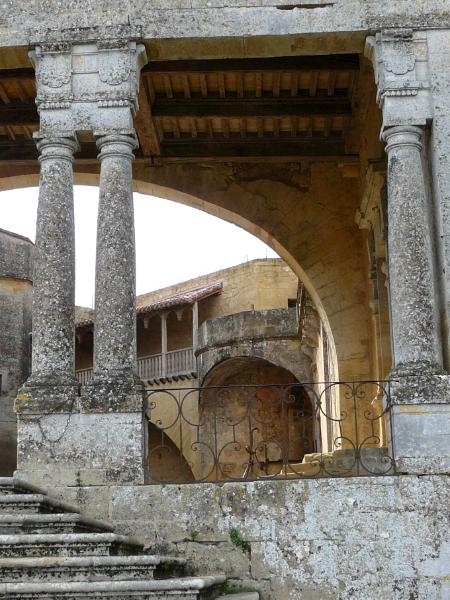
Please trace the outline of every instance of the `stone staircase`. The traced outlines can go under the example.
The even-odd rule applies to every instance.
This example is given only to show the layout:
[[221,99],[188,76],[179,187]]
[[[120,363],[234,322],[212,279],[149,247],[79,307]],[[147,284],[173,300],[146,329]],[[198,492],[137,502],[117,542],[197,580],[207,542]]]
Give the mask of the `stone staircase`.
[[[137,540],[114,533],[114,529],[110,524],[80,515],[77,508],[52,499],[39,489],[13,478],[0,478],[0,598],[25,600],[38,598],[42,600],[102,599],[179,600],[209,600],[217,597],[226,578],[220,575],[200,577],[179,576],[168,578],[159,578],[159,573],[175,572],[183,574],[185,562],[182,558],[148,555],[143,553],[143,546]],[[252,597],[244,600],[257,600],[259,594],[251,594]],[[240,600],[238,594],[232,596],[233,600]]]

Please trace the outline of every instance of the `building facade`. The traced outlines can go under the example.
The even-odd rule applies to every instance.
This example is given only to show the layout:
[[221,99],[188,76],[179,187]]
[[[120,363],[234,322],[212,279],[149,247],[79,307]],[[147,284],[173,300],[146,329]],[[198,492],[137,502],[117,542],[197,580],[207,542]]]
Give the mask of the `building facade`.
[[[449,75],[450,15],[445,0],[338,0],[290,5],[281,0],[140,2],[96,1],[63,3],[46,0],[42,2],[17,2],[14,11],[5,11],[0,21],[1,133],[0,175],[4,189],[40,183],[33,299],[33,370],[16,401],[18,429],[18,476],[53,488],[60,496],[80,502],[89,514],[110,518],[121,530],[135,533],[155,547],[162,543],[194,559],[205,571],[220,571],[272,599],[323,598],[445,598],[449,592],[448,578],[449,366]],[[331,439],[341,438],[340,463],[365,461],[365,470],[337,478],[335,457],[321,449],[308,472],[292,472],[303,449],[282,452],[284,476],[197,485],[157,485],[146,480],[146,389],[137,372],[132,189],[189,204],[240,225],[270,244],[305,284],[337,359],[332,387],[307,391],[319,413],[333,388],[339,403],[325,417],[332,425]],[[81,388],[75,374],[73,182],[99,184],[100,204],[98,225],[93,378]],[[203,330],[206,356],[227,351],[214,346],[215,330]],[[295,383],[288,382],[293,407],[308,417],[305,397],[294,394]],[[387,456],[366,464],[375,441],[386,443]],[[251,396],[248,406],[264,406],[261,394]],[[218,388],[232,388],[228,376],[223,372]],[[260,464],[255,447],[249,442],[247,455]],[[241,326],[231,319],[226,323],[231,334]],[[362,431],[353,417],[366,415]],[[387,427],[374,428],[382,413]],[[238,346],[246,341],[233,334]],[[342,419],[354,420],[345,428]]]
[[16,467],[17,442],[16,437],[16,421],[14,411],[14,402],[18,389],[31,373],[31,333],[32,329],[31,314],[33,243],[28,239],[4,230],[0,230],[0,347],[1,351],[0,376],[0,429],[1,449],[0,476],[11,475]]

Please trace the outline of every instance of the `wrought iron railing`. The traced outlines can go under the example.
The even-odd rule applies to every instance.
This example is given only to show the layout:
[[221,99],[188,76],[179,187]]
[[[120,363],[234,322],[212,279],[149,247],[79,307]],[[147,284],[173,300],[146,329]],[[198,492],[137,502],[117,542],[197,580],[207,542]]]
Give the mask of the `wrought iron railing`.
[[146,413],[148,420],[148,480],[155,483],[166,482],[171,483],[303,478],[393,474],[395,470],[394,462],[388,451],[390,398],[389,381],[365,381],[361,382],[336,382],[275,385],[236,385],[217,387],[165,389],[150,390],[146,394]]
[[[193,348],[191,347],[168,352],[165,355],[159,354],[143,356],[138,358],[138,375],[144,381],[161,378],[192,374],[196,372],[196,363]],[[81,385],[85,385],[91,380],[93,371],[92,367],[85,369],[80,369],[76,371],[76,376]]]

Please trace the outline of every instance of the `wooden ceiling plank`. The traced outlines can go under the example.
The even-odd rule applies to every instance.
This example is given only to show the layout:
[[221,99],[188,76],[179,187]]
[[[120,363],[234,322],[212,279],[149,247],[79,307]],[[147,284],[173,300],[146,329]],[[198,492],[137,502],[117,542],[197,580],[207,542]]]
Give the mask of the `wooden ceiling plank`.
[[298,73],[295,72],[290,74],[291,80],[291,96],[293,97],[297,97],[298,93],[298,80],[299,78]]
[[230,136],[230,132],[229,121],[226,119],[221,119],[221,124],[223,135],[225,138],[229,138]]
[[239,121],[239,130],[241,138],[246,138],[247,134],[247,128],[246,119],[242,119],[242,117]]
[[327,92],[329,97],[334,95],[337,75],[336,71],[330,71],[329,75],[328,76],[328,87]]
[[236,72],[235,77],[236,75],[236,91],[238,98],[243,98],[244,96],[244,77],[242,72]]
[[173,134],[175,138],[180,138],[180,131],[178,123],[178,121],[176,118],[172,118],[174,119],[171,119],[171,125]]
[[280,120],[278,117],[274,117],[273,120],[273,132],[275,137],[279,137],[280,135]]
[[146,91],[145,86],[141,85],[139,91],[139,110],[135,117],[135,125],[142,152],[145,156],[160,155],[160,150],[159,137],[153,119],[150,105]]
[[191,92],[188,75],[185,72],[182,77],[183,86],[184,96],[187,99],[191,98]]
[[15,140],[16,138],[15,132],[11,126],[6,125],[5,130],[6,128],[7,133],[10,138],[10,139]]
[[191,118],[190,121],[191,134],[192,138],[197,138],[198,134],[197,126],[195,118]]
[[141,85],[143,81],[146,90],[150,105],[153,105],[155,102],[156,94],[155,92],[151,74],[147,74],[147,76],[142,77],[141,81]]
[[309,89],[309,93],[310,97],[315,97],[317,92],[318,74],[317,70],[310,73]]
[[273,74],[272,87],[273,96],[277,99],[280,95],[281,76],[280,72],[274,72]]
[[155,117],[154,122],[155,126],[159,143],[164,139],[164,130],[162,122],[162,119],[156,118]]
[[207,118],[205,121],[207,134],[210,138],[213,138],[214,136],[213,128],[212,124],[212,120]]
[[256,119],[257,133],[259,138],[263,138],[264,136],[264,119],[262,118],[258,118]]
[[256,74],[255,72],[255,96],[259,99],[262,95],[262,74],[261,72],[257,72]]
[[6,104],[10,104],[11,101],[3,85],[0,82],[0,97],[2,101]]
[[167,98],[172,99],[173,97],[173,90],[170,76],[165,74],[164,74],[163,78],[164,82],[165,90]]
[[201,73],[199,77],[200,79],[200,85],[201,95],[203,98],[207,98],[208,94],[208,86],[206,76],[206,74],[202,73]]
[[226,91],[225,78],[224,73],[218,73],[218,80],[219,94],[221,98],[225,98],[226,96]]
[[25,104],[30,101],[24,90],[20,82],[20,80],[16,80],[12,83],[14,83],[14,87],[21,102]]

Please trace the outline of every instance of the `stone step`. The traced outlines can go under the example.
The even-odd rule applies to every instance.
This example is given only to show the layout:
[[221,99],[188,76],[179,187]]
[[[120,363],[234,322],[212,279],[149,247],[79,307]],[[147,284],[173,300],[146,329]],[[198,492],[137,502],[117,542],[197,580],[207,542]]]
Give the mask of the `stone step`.
[[0,513],[14,513],[18,512],[37,513],[60,513],[64,512],[79,513],[77,507],[53,499],[41,493],[31,493],[15,494],[0,494]]
[[110,533],[73,533],[69,534],[32,534],[10,535],[0,535],[0,558],[29,557],[72,556],[95,556],[120,555],[141,554],[143,546],[139,542],[128,537]]
[[226,595],[222,595],[215,599],[218,600],[259,600],[259,593],[257,592],[245,592],[241,593],[234,593]]
[[155,570],[163,565],[165,573],[172,568],[177,569],[184,567],[186,560],[175,557],[166,557],[151,555],[133,555],[131,556],[41,557],[13,558],[0,559],[0,581],[4,583],[23,582],[50,581],[55,580],[67,582],[118,580],[133,580],[152,579]]
[[21,494],[28,493],[33,493],[46,494],[46,492],[39,488],[29,483],[14,477],[0,477],[0,494],[12,494],[17,493]]
[[32,513],[30,514],[17,512],[19,513],[12,513],[0,514],[0,534],[51,533],[109,532],[115,531],[113,527],[108,523],[91,518],[84,517],[77,513]]
[[29,600],[39,598],[39,600],[82,599],[116,599],[126,600],[130,598],[142,600],[196,600],[210,599],[214,586],[224,583],[225,576],[208,576],[206,577],[197,577],[175,578],[160,580],[137,581],[133,580],[120,581],[68,582],[27,582],[5,583],[0,584],[0,597],[5,600],[13,598],[23,600]]

